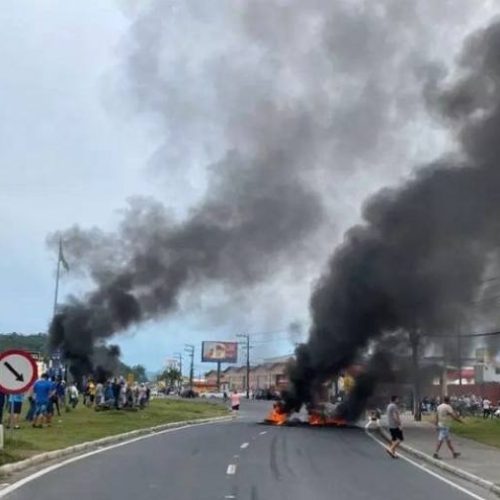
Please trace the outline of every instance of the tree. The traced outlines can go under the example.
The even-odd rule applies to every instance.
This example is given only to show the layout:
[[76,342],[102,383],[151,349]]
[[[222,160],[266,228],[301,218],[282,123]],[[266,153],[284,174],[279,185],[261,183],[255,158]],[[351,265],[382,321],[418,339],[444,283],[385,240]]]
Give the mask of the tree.
[[158,378],[160,380],[164,380],[168,388],[169,387],[175,386],[178,382],[182,381],[182,376],[180,370],[174,367],[169,367],[160,374]]
[[134,376],[134,378],[137,382],[142,383],[147,381],[148,379],[146,374],[146,370],[144,366],[140,364],[138,364],[131,367],[131,372]]

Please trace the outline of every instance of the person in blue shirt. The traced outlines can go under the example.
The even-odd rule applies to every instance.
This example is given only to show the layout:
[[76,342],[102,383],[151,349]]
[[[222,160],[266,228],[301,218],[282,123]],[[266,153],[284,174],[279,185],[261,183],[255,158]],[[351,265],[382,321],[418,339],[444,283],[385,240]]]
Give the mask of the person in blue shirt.
[[24,394],[12,394],[14,395],[9,395],[8,400],[9,422],[7,428],[11,428],[18,429],[20,428],[19,423],[22,406],[24,399]]
[[48,417],[48,408],[50,399],[55,389],[55,385],[48,378],[48,374],[44,373],[38,381],[33,385],[33,392],[36,404],[35,419],[33,423],[33,427],[38,428],[42,428],[44,422],[49,424]]
[[6,394],[0,391],[0,423],[3,422],[3,414],[6,398]]

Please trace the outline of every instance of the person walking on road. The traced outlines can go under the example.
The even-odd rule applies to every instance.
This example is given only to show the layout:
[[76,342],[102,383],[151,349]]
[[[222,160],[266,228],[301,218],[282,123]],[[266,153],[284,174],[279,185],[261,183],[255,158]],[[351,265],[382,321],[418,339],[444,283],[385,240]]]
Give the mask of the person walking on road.
[[450,438],[450,425],[453,419],[454,420],[461,423],[464,423],[457,414],[450,404],[450,398],[447,396],[444,397],[444,402],[439,405],[436,410],[436,417],[435,424],[438,431],[438,441],[435,452],[432,456],[436,459],[440,459],[439,451],[444,441],[446,441],[447,445],[451,452],[454,458],[458,458],[461,454],[456,451],[452,445]]
[[240,397],[236,390],[234,390],[230,398],[231,402],[231,407],[233,415],[233,418],[236,418],[237,415],[239,410],[240,404]]
[[387,417],[388,425],[391,437],[391,442],[390,446],[386,448],[387,453],[393,458],[397,458],[396,451],[397,447],[398,447],[404,439],[402,430],[401,419],[399,410],[398,406],[399,400],[398,396],[393,395],[390,402],[387,407]]

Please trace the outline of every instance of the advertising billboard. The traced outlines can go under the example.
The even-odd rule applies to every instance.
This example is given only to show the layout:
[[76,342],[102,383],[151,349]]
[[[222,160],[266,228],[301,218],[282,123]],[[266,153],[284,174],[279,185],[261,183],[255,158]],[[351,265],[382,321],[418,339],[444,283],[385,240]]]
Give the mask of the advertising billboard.
[[233,363],[237,363],[238,344],[237,342],[215,341],[204,341],[202,344],[202,362],[210,362]]

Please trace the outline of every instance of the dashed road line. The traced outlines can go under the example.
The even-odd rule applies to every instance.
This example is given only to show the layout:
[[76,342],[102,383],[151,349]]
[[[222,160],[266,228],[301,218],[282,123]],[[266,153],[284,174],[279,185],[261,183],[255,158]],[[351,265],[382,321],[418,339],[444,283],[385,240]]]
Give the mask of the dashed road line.
[[229,464],[227,468],[226,473],[228,475],[234,475],[236,472],[237,467],[236,464]]
[[264,435],[268,432],[267,431],[263,431],[258,434],[260,435]]
[[243,449],[247,448],[249,445],[249,444],[250,443],[246,442],[242,444],[241,444],[240,448]]

